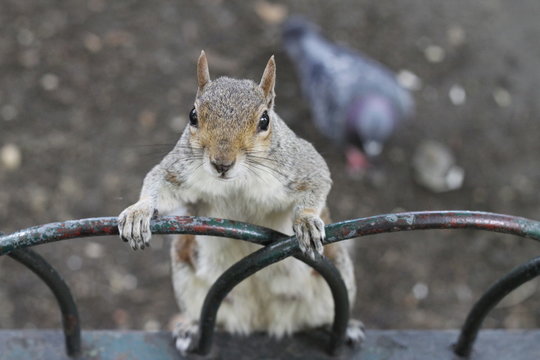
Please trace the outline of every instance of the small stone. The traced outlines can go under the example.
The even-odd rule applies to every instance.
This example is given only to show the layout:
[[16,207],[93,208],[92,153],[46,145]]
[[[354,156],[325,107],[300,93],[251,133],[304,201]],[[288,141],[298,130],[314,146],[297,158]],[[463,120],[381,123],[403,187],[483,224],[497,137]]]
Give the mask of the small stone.
[[447,38],[450,45],[454,46],[458,46],[462,45],[465,41],[466,40],[466,36],[465,32],[463,28],[457,25],[452,25],[447,31]]
[[463,182],[464,176],[464,170],[460,167],[454,166],[449,169],[445,179],[448,188],[451,189],[455,189],[460,188]]
[[449,97],[452,103],[457,106],[463,105],[466,101],[466,94],[465,89],[461,86],[456,84],[451,87],[449,91]]
[[43,88],[47,91],[51,91],[57,89],[59,85],[59,79],[57,75],[49,73],[46,73],[41,79],[41,84]]
[[85,246],[84,251],[85,255],[89,258],[96,259],[100,258],[104,255],[105,251],[104,246],[98,243],[94,242],[90,242]]
[[90,33],[89,33],[85,35],[84,40],[84,45],[86,49],[93,53],[96,53],[102,50],[103,45],[100,37],[94,34]]
[[73,271],[77,271],[81,269],[82,267],[83,261],[81,257],[77,255],[72,255],[67,258],[66,263],[69,269]]
[[34,36],[33,32],[28,29],[22,29],[18,32],[17,36],[17,40],[20,45],[25,46],[29,46],[33,44],[35,40],[35,36]]
[[254,6],[255,7],[255,11],[260,18],[268,24],[279,24],[284,20],[288,13],[287,7],[284,5],[275,3],[271,3],[266,1],[257,1]]
[[418,282],[413,286],[412,291],[414,297],[418,300],[421,300],[426,299],[429,293],[429,289],[428,287],[425,283],[421,282]]
[[109,278],[109,283],[114,294],[115,293],[120,293],[124,291],[137,289],[138,283],[138,278],[131,274],[123,274],[117,271],[112,271]]
[[417,91],[421,89],[422,87],[422,82],[420,78],[409,70],[403,69],[397,74],[396,78],[399,84],[403,87],[409,90],[413,91]]
[[5,168],[8,170],[15,170],[19,168],[21,164],[22,160],[22,155],[20,150],[18,146],[14,144],[5,144],[0,150],[0,159],[3,166]]
[[510,106],[512,102],[512,98],[511,95],[506,89],[502,88],[495,88],[493,92],[493,97],[496,103],[499,107],[506,107]]
[[442,47],[435,45],[430,45],[424,49],[424,54],[427,60],[432,63],[439,63],[443,61],[445,57],[445,51]]
[[17,116],[18,112],[15,106],[8,104],[3,106],[0,110],[0,114],[5,121],[10,121],[14,120]]
[[146,331],[155,332],[153,331],[158,331],[161,329],[161,325],[160,322],[154,319],[149,319],[144,323],[143,328]]
[[434,141],[423,141],[416,150],[413,159],[413,167],[415,171],[415,180],[421,185],[434,192],[444,192],[459,189],[463,183],[465,174],[464,169],[456,165],[454,157],[450,150],[444,145]]

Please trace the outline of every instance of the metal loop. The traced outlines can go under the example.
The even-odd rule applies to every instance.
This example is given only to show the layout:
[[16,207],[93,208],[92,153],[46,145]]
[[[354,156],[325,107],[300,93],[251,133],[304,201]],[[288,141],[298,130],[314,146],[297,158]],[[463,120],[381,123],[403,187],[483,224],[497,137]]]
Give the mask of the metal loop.
[[[514,216],[474,211],[430,211],[380,215],[337,223],[326,226],[326,244],[362,236],[391,232],[430,229],[473,229],[507,233],[540,241],[540,222]],[[283,235],[270,229],[241,222],[211,218],[183,216],[181,217],[162,217],[151,221],[151,231],[155,234],[183,234],[206,235],[239,239],[268,246],[246,257],[243,262],[235,264],[227,271],[229,276],[240,279],[246,274],[238,273],[239,269],[249,268],[247,272],[251,274],[268,265],[295,254],[298,250],[297,243],[292,237],[276,243]],[[118,234],[116,217],[77,220],[48,224],[19,231],[10,235],[0,236],[0,256],[22,248],[50,242],[80,237]],[[237,283],[232,283],[227,286],[233,288]],[[218,299],[214,293],[210,299]],[[254,258],[260,263],[252,263]],[[219,307],[220,300],[215,307]]]
[[329,347],[330,354],[335,354],[344,342],[349,316],[349,302],[347,289],[340,273],[330,261],[317,253],[314,260],[300,252],[295,236],[261,249],[251,254],[234,264],[217,279],[209,290],[203,304],[200,317],[200,327],[198,337],[198,343],[194,351],[201,355],[207,355],[210,351],[212,344],[218,310],[222,302],[230,291],[241,282],[258,271],[285,258],[295,254],[295,257],[311,266],[321,274],[330,287],[334,301],[334,319]]
[[[525,218],[493,213],[470,211],[427,211],[380,215],[335,223],[326,226],[326,243],[330,243],[358,237],[390,232],[432,229],[473,229],[506,233],[529,238],[540,241],[540,222]],[[239,239],[259,244],[266,245],[281,238],[281,234],[270,229],[241,222],[212,218],[184,216],[175,217],[167,216],[151,220],[151,230],[153,234],[184,234],[207,235]],[[17,249],[66,239],[93,236],[118,235],[117,217],[75,220],[47,224],[26,229],[4,236],[0,236],[0,256]]]
[[74,357],[81,353],[81,337],[80,320],[76,304],[68,286],[58,273],[45,259],[35,252],[29,249],[20,249],[11,252],[9,256],[20,263],[25,266],[37,275],[49,288],[53,293],[61,310],[64,336],[65,337],[66,351],[69,357]]
[[526,282],[540,275],[540,257],[537,257],[513,269],[490,287],[475,304],[469,313],[463,326],[458,340],[454,347],[454,351],[456,355],[464,357],[469,357],[481,326],[485,318],[492,309],[508,294]]

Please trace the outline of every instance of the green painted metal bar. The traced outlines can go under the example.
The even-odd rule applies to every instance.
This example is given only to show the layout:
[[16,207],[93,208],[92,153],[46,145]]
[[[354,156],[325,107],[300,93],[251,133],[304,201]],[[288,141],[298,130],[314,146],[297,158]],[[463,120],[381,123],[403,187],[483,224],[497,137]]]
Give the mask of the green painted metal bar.
[[[68,239],[95,236],[118,235],[117,217],[102,217],[51,223],[25,229],[0,237],[0,255],[4,255],[13,250]],[[268,244],[282,237],[280,233],[267,228],[241,222],[214,218],[183,216],[176,217],[167,216],[153,219],[151,223],[151,231],[155,234],[195,234],[234,238],[264,245]]]
[[485,318],[492,309],[507,295],[518,287],[540,275],[540,257],[537,257],[515,268],[491,286],[475,304],[467,317],[460,334],[457,342],[454,347],[454,350],[457,355],[464,357],[469,357],[481,326]]
[[238,284],[258,271],[289,256],[293,255],[318,271],[328,283],[334,299],[334,320],[328,350],[330,354],[337,354],[340,347],[344,342],[350,312],[347,289],[338,270],[327,258],[316,253],[314,259],[301,253],[296,239],[292,237],[261,249],[249,255],[232,266],[215,281],[205,298],[200,317],[200,330],[198,336],[198,343],[194,351],[201,355],[207,355],[210,351],[212,344],[218,310],[222,302],[230,291]]
[[[325,226],[327,236],[326,244],[351,238],[390,232],[433,229],[474,229],[506,233],[529,238],[540,241],[540,222],[524,218],[493,213],[470,211],[427,211],[380,215],[335,223]],[[157,234],[193,234],[218,236],[239,239],[259,244],[266,245],[281,238],[281,234],[270,229],[241,222],[228,220],[200,217],[181,216],[177,217],[166,216],[151,220],[151,232]],[[73,238],[93,236],[118,235],[117,217],[105,217],[52,223],[26,229],[0,237],[0,256],[16,249]]]
[[[431,229],[474,229],[506,233],[529,238],[540,241],[540,222],[519,217],[484,212],[462,211],[434,211],[432,212],[415,212],[381,215],[336,223],[326,226],[326,244],[351,238],[389,232]],[[246,264],[231,270],[231,274],[245,267],[254,272],[270,264],[295,254],[298,250],[294,237],[286,239],[280,234],[272,230],[240,222],[219,219],[186,217],[162,217],[151,221],[151,232],[158,234],[172,234],[176,233],[219,236],[244,240],[268,246],[255,253],[261,263],[254,264],[251,257],[245,258]],[[49,242],[85,236],[113,235],[118,233],[116,218],[95,218],[55,223],[26,229],[0,238],[0,256],[17,249]]]
[[63,279],[49,263],[38,254],[30,249],[18,249],[10,253],[9,256],[20,263],[25,266],[33,272],[47,285],[54,295],[59,305],[61,311],[63,328],[65,340],[66,353],[71,357],[79,356],[81,349],[81,333],[80,320],[76,304],[69,288]]

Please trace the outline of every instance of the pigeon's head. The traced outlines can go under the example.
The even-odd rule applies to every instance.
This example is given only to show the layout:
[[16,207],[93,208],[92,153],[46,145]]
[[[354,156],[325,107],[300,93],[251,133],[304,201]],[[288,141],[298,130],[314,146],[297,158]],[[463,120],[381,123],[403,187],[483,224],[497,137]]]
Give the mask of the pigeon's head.
[[353,101],[349,107],[347,115],[347,133],[352,134],[353,141],[359,142],[366,155],[371,158],[378,156],[382,151],[384,145],[387,140],[392,134],[397,123],[397,114],[391,102],[386,97],[375,95],[369,95],[360,97]]
[[284,23],[282,32],[283,42],[287,51],[290,55],[294,55],[295,49],[298,49],[298,43],[306,36],[312,34],[318,34],[320,30],[317,25],[300,16],[290,16]]

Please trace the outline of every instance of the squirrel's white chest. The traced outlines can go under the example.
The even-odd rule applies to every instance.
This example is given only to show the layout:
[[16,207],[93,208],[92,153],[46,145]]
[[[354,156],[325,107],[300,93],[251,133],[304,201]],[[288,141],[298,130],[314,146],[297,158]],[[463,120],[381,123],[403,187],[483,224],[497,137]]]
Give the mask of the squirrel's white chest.
[[[322,277],[314,276],[311,268],[295,259],[286,259],[261,271],[244,281],[229,294],[218,315],[218,322],[231,332],[248,333],[255,330],[264,330],[278,336],[296,331],[307,326],[319,326],[331,321],[332,298],[329,290]],[[190,174],[179,195],[185,202],[197,204],[197,215],[238,220],[270,228],[289,235],[293,235],[293,221],[295,198],[287,186],[272,174],[261,171],[257,174],[246,174],[230,181],[223,181],[208,173],[202,168]],[[211,284],[232,265],[260,247],[243,241],[203,236],[196,236],[198,256],[195,273],[187,267],[179,265],[175,269],[175,286],[185,307],[184,311],[188,317],[196,319],[199,315],[203,300]]]
[[192,174],[187,183],[186,191],[182,194],[187,202],[199,204],[199,215],[224,218],[252,223],[273,228],[277,230],[291,234],[292,220],[293,200],[286,188],[275,176],[262,172],[256,176],[248,174],[231,180],[221,180],[207,173],[202,169]]

